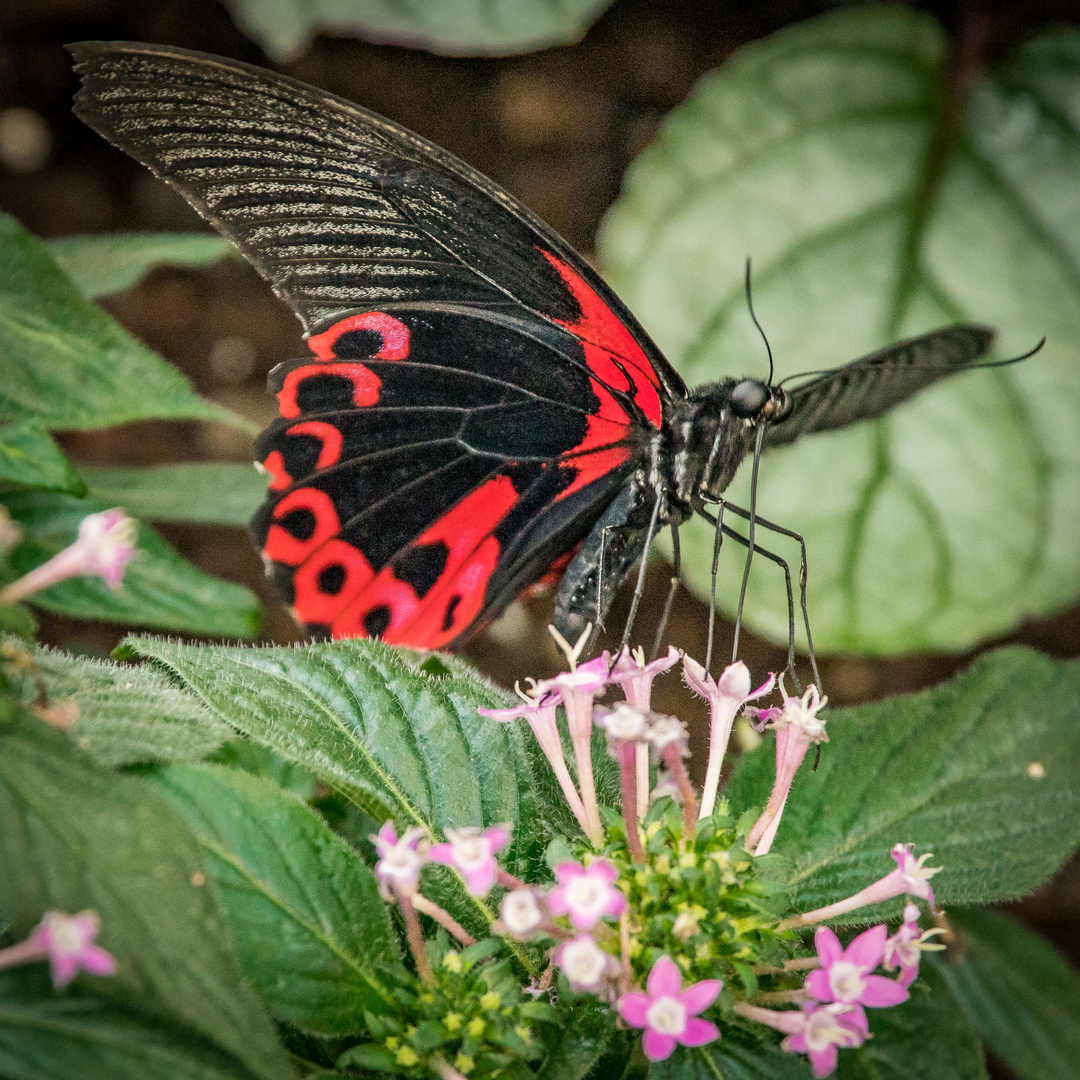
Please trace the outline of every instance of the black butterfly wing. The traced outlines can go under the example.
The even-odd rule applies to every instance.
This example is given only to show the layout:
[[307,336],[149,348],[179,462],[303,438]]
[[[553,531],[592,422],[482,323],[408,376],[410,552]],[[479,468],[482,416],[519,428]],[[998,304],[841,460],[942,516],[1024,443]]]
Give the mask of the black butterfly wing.
[[964,370],[986,353],[994,339],[994,331],[978,325],[957,325],[894,344],[810,380],[788,391],[792,404],[785,418],[770,425],[764,436],[764,446],[773,447],[789,443],[806,434],[837,429],[859,421],[880,416],[925,387],[948,375]]
[[84,83],[76,105],[81,118],[171,183],[254,263],[306,325],[314,357],[278,368],[270,379],[283,416],[259,439],[256,452],[270,474],[270,498],[252,523],[272,573],[302,622],[334,636],[374,636],[419,647],[440,647],[463,639],[584,536],[641,457],[645,432],[663,425],[663,400],[686,389],[605,284],[561,239],[497,186],[445,152],[386,120],[303,84],[248,66],[181,50],[128,44],[86,43],[73,48]]

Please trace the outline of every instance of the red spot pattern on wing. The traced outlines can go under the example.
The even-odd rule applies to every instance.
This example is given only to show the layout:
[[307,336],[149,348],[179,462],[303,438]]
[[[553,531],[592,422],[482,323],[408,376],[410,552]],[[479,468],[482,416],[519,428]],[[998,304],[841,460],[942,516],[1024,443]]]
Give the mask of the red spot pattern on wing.
[[650,423],[658,430],[662,425],[661,384],[657,374],[645,353],[622,322],[601,298],[570,265],[549,251],[539,249],[546,259],[554,266],[577,301],[582,315],[574,322],[555,320],[582,341],[587,364],[597,377],[615,389],[630,390],[627,375],[633,384],[632,391],[635,402]]
[[361,589],[372,581],[375,575],[367,558],[354,546],[340,539],[331,539],[305,561],[294,575],[294,614],[301,622],[328,625],[336,618],[344,604]]
[[387,642],[422,648],[439,648],[453,641],[473,622],[483,607],[485,589],[500,557],[500,543],[490,534],[518,499],[510,478],[496,476],[468,495],[411,543],[415,547],[442,542],[450,550],[441,576],[421,599],[410,584],[395,577],[392,565],[383,568],[370,582],[343,599],[339,614],[329,621],[333,638],[369,636],[366,623],[375,612],[382,612],[386,624],[379,636]]
[[286,434],[291,435],[307,435],[312,436],[320,440],[321,446],[318,458],[315,466],[317,470],[325,469],[335,464],[340,460],[343,443],[343,435],[334,425],[320,421],[306,421],[294,425],[288,428]]
[[323,360],[335,359],[338,339],[345,333],[356,331],[375,331],[381,335],[382,344],[379,350],[371,354],[371,359],[396,360],[407,358],[409,351],[409,328],[405,323],[385,313],[374,311],[351,316],[334,324],[326,331],[308,339],[308,344],[315,356]]
[[327,375],[351,380],[353,387],[352,401],[355,406],[362,407],[374,404],[378,401],[381,381],[368,367],[358,362],[339,362],[330,364],[311,364],[292,370],[285,378],[282,388],[277,394],[280,416],[289,419],[302,415],[297,399],[297,393],[303,381],[314,376]]
[[282,456],[279,451],[275,450],[270,452],[262,464],[271,477],[268,483],[268,490],[278,492],[287,489],[293,482],[292,478],[286,470]]
[[[314,488],[299,488],[287,494],[275,506],[272,515],[272,522],[268,530],[264,550],[265,555],[274,561],[290,566],[297,566],[340,531],[340,520],[330,496]],[[311,529],[303,528],[307,535],[306,540],[280,523],[286,516],[299,511],[303,525],[312,524]]]

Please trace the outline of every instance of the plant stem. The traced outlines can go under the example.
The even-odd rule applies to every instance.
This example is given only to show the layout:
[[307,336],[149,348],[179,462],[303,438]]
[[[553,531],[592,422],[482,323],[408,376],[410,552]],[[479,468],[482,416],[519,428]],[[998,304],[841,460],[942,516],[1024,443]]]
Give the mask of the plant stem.
[[412,903],[416,910],[427,915],[436,921],[461,942],[467,946],[475,943],[476,939],[466,930],[444,909],[419,893],[415,893],[412,899]]

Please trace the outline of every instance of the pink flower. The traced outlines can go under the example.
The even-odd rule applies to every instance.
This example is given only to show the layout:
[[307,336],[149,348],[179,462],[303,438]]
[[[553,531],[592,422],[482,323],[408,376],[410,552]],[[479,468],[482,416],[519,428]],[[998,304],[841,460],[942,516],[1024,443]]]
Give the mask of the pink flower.
[[719,680],[715,680],[703,666],[689,656],[683,656],[684,677],[690,689],[710,702],[710,739],[709,756],[700,812],[701,819],[713,814],[722,766],[734,720],[740,708],[747,702],[764,696],[772,691],[775,684],[775,676],[770,674],[767,680],[756,689],[751,689],[750,671],[741,660],[725,668]]
[[894,980],[871,973],[881,961],[884,953],[887,935],[886,925],[878,925],[858,935],[845,950],[832,930],[827,927],[818,928],[815,937],[815,944],[822,967],[808,974],[804,986],[811,996],[823,1003],[857,1004],[874,1008],[890,1007],[906,1000],[909,996],[906,987]]
[[825,729],[825,722],[817,713],[827,704],[828,698],[820,697],[817,685],[811,685],[800,698],[785,695],[784,703],[779,715],[770,719],[770,726],[776,731],[776,774],[773,788],[765,809],[746,837],[745,848],[756,856],[765,855],[771,848],[794,777],[810,745],[829,741]]
[[632,1027],[645,1029],[641,1045],[649,1061],[660,1061],[668,1058],[679,1044],[690,1047],[702,1046],[719,1038],[720,1032],[714,1024],[697,1017],[714,1002],[724,984],[718,980],[702,980],[681,991],[681,975],[678,967],[670,957],[663,955],[654,964],[647,981],[646,993],[634,992],[624,994],[618,999],[617,1009],[621,1018]]
[[603,916],[618,917],[626,906],[625,896],[613,886],[618,876],[616,868],[605,860],[596,858],[587,869],[577,863],[568,861],[559,864],[555,869],[556,885],[547,898],[548,909],[555,915],[568,915],[571,925],[580,930],[590,930]]
[[85,516],[79,524],[77,539],[69,546],[47,561],[0,591],[0,602],[11,603],[70,578],[89,575],[101,576],[111,587],[117,588],[122,583],[125,567],[136,551],[137,524],[120,509],[116,508]]
[[932,857],[931,853],[925,853],[916,859],[913,855],[914,843],[896,844],[890,853],[897,865],[897,870],[888,875],[883,881],[893,880],[897,886],[903,885],[894,895],[902,891],[926,901],[932,911],[936,913],[933,891],[928,880],[940,871],[941,867],[932,868],[924,865]]
[[522,704],[510,709],[499,710],[480,708],[478,713],[501,722],[506,722],[522,717],[526,719],[538,744],[548,760],[559,783],[567,802],[584,832],[588,835],[588,821],[582,800],[567,768],[557,724],[556,711],[561,699],[558,693],[539,694],[539,688],[534,685],[532,697],[519,691],[524,700]]
[[618,972],[618,964],[614,957],[600,948],[590,935],[584,933],[562,944],[556,952],[555,961],[566,976],[574,990],[579,991],[585,990],[595,992],[599,991],[607,980]]
[[645,663],[644,652],[639,647],[632,655],[629,650],[624,650],[620,653],[610,677],[609,682],[620,685],[629,704],[643,713],[649,712],[651,708],[651,687],[655,676],[668,670],[677,663],[680,655],[679,650],[672,645],[667,656]]
[[509,935],[519,940],[526,940],[541,926],[544,916],[538,903],[535,892],[530,888],[519,888],[506,893],[500,905],[500,916],[503,927]]
[[900,973],[897,982],[904,987],[908,986],[917,978],[922,951],[940,951],[946,946],[929,941],[933,936],[945,933],[944,928],[936,927],[921,933],[918,924],[920,912],[916,905],[909,903],[904,908],[904,920],[895,934],[888,938],[885,944],[882,964],[888,970],[893,970],[899,967]]
[[51,965],[52,982],[56,988],[66,987],[81,970],[97,975],[111,975],[116,971],[117,963],[113,956],[95,943],[100,927],[100,921],[95,911],[87,910],[73,916],[56,911],[47,912],[42,920],[25,941],[0,951],[0,969],[49,958]]
[[399,839],[392,821],[388,820],[381,827],[377,836],[370,837],[374,844],[379,857],[374,870],[380,886],[380,893],[384,899],[393,900],[396,895],[412,896],[418,888],[420,873],[426,857],[426,842],[421,846],[424,830],[419,827],[411,827]]
[[839,1049],[858,1047],[870,1036],[866,1015],[861,1006],[839,1003],[822,1005],[816,1002],[803,1003],[800,1010],[773,1010],[740,1002],[733,1007],[737,1013],[787,1034],[781,1045],[785,1051],[808,1054],[815,1078],[829,1076],[836,1068]]
[[498,869],[494,855],[509,842],[511,830],[510,825],[496,825],[482,832],[474,826],[444,830],[449,842],[434,844],[428,854],[429,860],[453,866],[460,872],[470,893],[475,896],[486,896],[494,883]]

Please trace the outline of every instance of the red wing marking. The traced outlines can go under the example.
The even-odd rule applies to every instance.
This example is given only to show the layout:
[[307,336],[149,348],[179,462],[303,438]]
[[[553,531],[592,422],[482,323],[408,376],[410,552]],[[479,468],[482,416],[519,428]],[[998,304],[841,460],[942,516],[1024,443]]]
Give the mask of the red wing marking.
[[483,606],[486,587],[499,559],[500,545],[491,532],[519,498],[509,477],[495,477],[468,495],[410,544],[410,548],[442,543],[450,550],[443,571],[429,591],[421,599],[411,585],[395,577],[392,564],[383,568],[368,585],[352,596],[344,609],[331,623],[333,638],[370,636],[376,631],[384,641],[421,648],[439,648],[457,638],[478,616]]
[[[313,488],[299,488],[289,493],[275,505],[272,515],[273,522],[269,527],[264,548],[265,555],[275,561],[290,566],[297,566],[340,531],[340,521],[330,495]],[[286,527],[284,520],[291,515],[297,515],[291,527]]]
[[315,468],[321,470],[336,464],[340,460],[343,442],[343,435],[334,425],[320,421],[306,421],[294,425],[288,428],[286,434],[291,435],[309,435],[320,440],[321,446]]
[[340,539],[332,539],[307,558],[296,572],[293,580],[295,597],[293,611],[301,622],[329,625],[353,596],[372,581],[374,573],[370,563],[356,547]]
[[293,480],[286,470],[282,456],[279,451],[275,450],[270,452],[262,464],[271,477],[268,483],[268,490],[276,492],[285,490],[292,485]]
[[[601,298],[570,265],[552,253],[541,248],[541,254],[554,266],[577,301],[582,313],[578,320],[571,322],[555,320],[581,340],[589,369],[615,389],[630,391],[626,376],[632,381],[634,400],[649,422],[657,429],[662,428],[661,382],[647,356],[622,322]],[[620,366],[625,369],[626,375],[618,371]]]
[[300,416],[302,411],[297,401],[297,393],[301,383],[310,377],[324,375],[348,379],[353,385],[352,401],[358,408],[374,404],[378,401],[381,381],[376,374],[360,362],[338,362],[331,364],[311,364],[292,370],[285,378],[282,388],[277,394],[281,416],[290,419]]
[[371,359],[396,360],[407,358],[409,351],[409,328],[405,323],[387,314],[375,311],[357,314],[340,321],[324,332],[308,339],[308,345],[317,358],[328,361],[335,359],[338,340],[346,333],[360,331],[373,331],[381,335],[382,343],[379,350],[369,354]]

